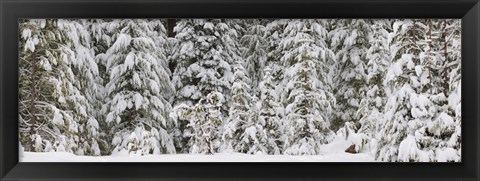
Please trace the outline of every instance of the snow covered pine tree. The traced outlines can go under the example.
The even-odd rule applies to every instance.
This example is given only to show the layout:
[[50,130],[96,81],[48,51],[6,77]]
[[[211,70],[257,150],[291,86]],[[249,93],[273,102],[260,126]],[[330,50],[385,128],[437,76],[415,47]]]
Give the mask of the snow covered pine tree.
[[[173,104],[174,107],[184,104],[188,106],[193,106],[201,99],[206,97],[210,92],[220,92],[225,98],[227,104],[230,99],[230,92],[231,82],[233,75],[231,66],[235,62],[239,60],[239,53],[236,38],[237,34],[235,30],[229,27],[225,20],[213,19],[183,19],[179,21],[174,29],[176,33],[176,42],[170,60],[175,66],[172,81],[177,91]],[[183,148],[190,138],[189,130],[186,132],[180,133],[176,139],[178,140],[177,149],[182,150],[190,150],[190,148]],[[221,110],[223,118],[228,116],[229,105],[224,104]],[[187,122],[182,120],[179,127],[186,127]]]
[[385,161],[400,161],[404,162],[411,161],[421,162],[440,161],[460,161],[459,150],[451,140],[458,141],[457,133],[454,119],[448,111],[448,103],[442,83],[448,80],[442,80],[441,74],[447,64],[443,63],[440,52],[435,50],[433,45],[438,44],[439,39],[432,20],[405,20],[395,22],[393,35],[395,43],[392,47],[393,64],[389,69],[385,81],[389,88],[389,97],[385,109],[386,121],[381,132],[384,136],[379,141],[378,159]]
[[89,93],[97,88],[97,83],[95,78],[97,74],[96,65],[94,64],[92,54],[88,51],[89,45],[88,35],[75,33],[85,33],[84,29],[75,21],[51,20],[23,20],[20,24],[21,33],[20,54],[20,112],[20,138],[25,145],[27,151],[50,151],[69,152],[81,155],[99,155],[100,153],[97,142],[97,134],[98,124],[95,118],[95,110],[90,106],[95,98],[89,97]]
[[194,135],[193,140],[193,145],[190,151],[191,153],[206,154],[211,154],[215,153],[219,146],[218,141],[220,134],[218,128],[222,123],[221,105],[224,103],[224,98],[222,94],[218,92],[213,92],[208,94],[206,98],[199,101],[199,103],[192,108],[189,113],[191,122],[188,126],[192,127]]
[[[128,19],[117,22],[121,28],[120,33],[115,41],[106,53],[107,61],[106,66],[109,77],[109,81],[106,86],[107,94],[107,100],[103,110],[106,115],[106,122],[111,125],[110,133],[115,135],[112,141],[114,148],[113,152],[120,152],[126,150],[138,154],[148,154],[175,153],[175,150],[172,139],[167,130],[173,126],[174,122],[169,116],[171,109],[169,97],[173,95],[173,86],[169,80],[170,74],[169,69],[165,67],[167,61],[164,56],[159,56],[157,49],[159,45],[150,36],[155,35],[154,30],[150,25],[150,21],[141,19],[133,20]],[[165,29],[161,28],[161,36],[165,37]]]
[[332,106],[330,101],[334,99],[331,93],[327,92],[323,89],[324,85],[323,81],[318,79],[317,67],[321,62],[325,60],[325,49],[317,45],[314,40],[315,30],[319,30],[314,26],[321,26],[313,20],[304,21],[292,20],[285,29],[283,39],[280,44],[283,54],[281,60],[283,64],[287,68],[284,75],[285,89],[282,96],[282,101],[286,107],[286,115],[283,121],[289,126],[285,126],[285,153],[293,155],[314,155],[320,153],[320,144],[324,144],[329,142],[333,133],[329,128],[329,121],[326,115],[332,111]]

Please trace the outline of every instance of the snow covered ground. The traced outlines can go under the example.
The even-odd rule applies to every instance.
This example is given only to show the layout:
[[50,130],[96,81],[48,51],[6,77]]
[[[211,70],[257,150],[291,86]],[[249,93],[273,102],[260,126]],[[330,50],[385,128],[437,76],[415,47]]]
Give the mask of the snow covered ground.
[[70,153],[60,152],[45,152],[41,153],[37,152],[25,152],[21,154],[20,161],[23,162],[373,162],[375,161],[373,156],[367,153],[351,154],[343,151],[352,144],[337,137],[332,143],[322,146],[325,153],[321,155],[301,156],[279,155],[260,155],[262,154],[253,155],[238,153],[217,153],[213,155],[185,154],[159,155],[149,155],[145,156],[131,155],[124,153],[119,153],[109,156],[78,156]]
[[163,155],[157,155],[137,156],[133,155],[121,156],[77,156],[70,153],[60,152],[45,152],[41,153],[29,152],[25,152],[23,157],[19,158],[21,162],[373,162],[374,160],[372,156],[364,153],[359,154],[339,153],[330,154],[326,155],[304,156],[274,155],[253,155],[238,153],[219,153],[212,155],[181,154]]

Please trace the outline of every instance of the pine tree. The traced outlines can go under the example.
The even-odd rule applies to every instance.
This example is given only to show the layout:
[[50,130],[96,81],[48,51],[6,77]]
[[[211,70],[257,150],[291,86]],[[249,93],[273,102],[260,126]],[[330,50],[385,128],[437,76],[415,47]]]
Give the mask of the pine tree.
[[[389,68],[385,77],[384,83],[386,88],[388,99],[386,104],[384,113],[386,122],[381,126],[382,128],[379,134],[383,135],[380,139],[378,145],[379,149],[377,150],[376,159],[383,161],[398,161],[399,143],[407,137],[408,121],[414,119],[410,112],[412,106],[410,103],[410,97],[415,93],[414,89],[410,84],[409,76],[418,77],[414,70],[415,62],[418,62],[418,56],[422,49],[417,45],[417,41],[420,40],[418,25],[415,20],[405,20],[403,21],[396,21],[393,25],[393,31],[392,35],[393,39],[391,48],[392,64]],[[412,121],[411,128],[415,127]],[[426,99],[423,95],[421,99]]]
[[189,153],[206,154],[212,154],[217,152],[219,145],[220,131],[218,128],[222,123],[222,118],[221,107],[224,103],[224,99],[222,94],[218,92],[213,92],[208,94],[205,100],[203,99],[199,101],[196,105],[192,107],[190,111],[187,113],[190,118],[191,122],[186,126],[192,127],[194,136],[192,138],[193,145]]
[[[147,25],[152,31],[147,31],[147,36],[151,37],[153,41],[157,48],[155,52],[154,52],[156,56],[163,60],[167,60],[168,61],[163,61],[159,62],[159,63],[162,68],[163,69],[168,70],[169,78],[170,80],[172,75],[172,71],[170,70],[168,58],[172,51],[172,42],[167,38],[166,34],[166,30],[164,26],[163,25],[163,21],[165,20],[152,19],[148,19],[148,23]],[[168,95],[168,97],[165,97],[170,103],[174,97],[173,93]]]
[[[95,93],[101,97],[97,100],[100,100],[102,108],[106,101],[106,92],[105,87],[109,80],[109,76],[106,69],[107,59],[106,53],[109,48],[114,42],[116,38],[119,33],[120,29],[118,21],[121,20],[99,19],[95,19],[90,21],[90,25],[88,27],[90,33],[91,39],[93,46],[93,50],[95,57],[95,61],[98,67],[99,74],[99,78],[101,79],[103,89],[102,89]],[[100,136],[102,138],[102,142],[100,145],[101,155],[109,155],[113,149],[111,147],[111,143],[113,139],[113,135],[109,134],[108,130],[110,130],[110,125],[105,121],[106,115],[102,114],[98,114],[96,118],[98,120],[100,131],[101,129]],[[103,111],[98,111],[101,113]],[[101,110],[101,108],[97,110]]]
[[[267,58],[266,67],[268,64],[272,70],[272,77],[273,75],[275,85],[278,85],[281,80],[283,76],[283,66],[280,60],[282,56],[282,52],[280,52],[281,48],[279,47],[281,41],[285,38],[282,36],[286,35],[283,32],[289,21],[288,19],[277,19],[279,20],[274,20],[267,23],[266,28],[266,33],[265,37],[269,37],[267,39],[268,46],[267,44]],[[281,90],[277,90],[277,92],[281,92]]]
[[189,124],[191,120],[190,112],[192,108],[190,108],[192,107],[187,105],[182,103],[182,104],[175,106],[170,114],[170,117],[175,121],[176,125],[174,129],[173,135],[173,139],[177,154],[178,153],[189,153],[190,150],[193,145],[194,141],[193,139],[194,135],[193,131],[195,131],[187,124]]
[[[365,145],[359,145],[364,149],[375,149],[371,147],[375,144],[377,137],[376,133],[378,133],[384,118],[383,112],[386,100],[385,88],[383,85],[383,81],[386,72],[390,64],[389,40],[388,40],[390,21],[388,20],[374,20],[371,27],[372,31],[368,35],[370,47],[366,53],[367,63],[367,72],[368,72],[366,81],[367,85],[367,91],[364,98],[360,103],[359,109],[357,112],[361,117],[359,121],[361,125],[358,132],[366,135],[369,139],[369,146]],[[364,148],[364,146],[370,147],[368,148]],[[378,135],[380,138],[382,135]]]
[[334,30],[330,32],[332,49],[336,52],[337,58],[337,63],[335,66],[336,74],[338,77],[334,82],[336,102],[336,118],[332,123],[332,129],[336,130],[346,122],[352,122],[357,123],[360,117],[355,114],[360,105],[360,101],[363,99],[367,90],[366,83],[367,73],[366,71],[367,65],[366,53],[369,47],[368,36],[370,29],[369,23],[362,19],[344,19],[336,21],[336,26]]
[[264,71],[264,75],[263,80],[259,86],[260,94],[259,107],[259,122],[262,122],[264,124],[264,128],[266,132],[267,141],[266,145],[269,152],[269,154],[280,154],[282,150],[283,144],[281,138],[283,135],[283,131],[284,129],[281,123],[280,115],[282,115],[281,110],[282,105],[278,101],[279,97],[276,92],[273,82],[273,78],[271,74],[271,69],[267,66]]
[[285,29],[284,34],[285,34],[280,46],[284,52],[281,60],[286,68],[288,67],[285,72],[284,77],[286,87],[282,99],[286,107],[286,115],[283,121],[289,126],[286,126],[285,151],[286,154],[300,155],[313,155],[319,153],[320,144],[328,142],[332,132],[329,128],[329,121],[325,115],[332,111],[330,100],[334,99],[330,92],[326,92],[323,88],[325,83],[318,79],[317,68],[319,62],[325,61],[325,49],[314,43],[313,31],[318,29],[313,27],[320,25],[312,21],[302,21],[292,20]]
[[241,43],[241,39],[242,39],[244,35],[246,35],[248,28],[252,22],[255,20],[251,19],[224,19],[225,24],[227,24],[229,28],[233,30],[231,33],[233,34],[232,38],[235,43],[237,47],[236,49],[236,53],[241,59],[244,57],[241,57],[243,52],[245,51],[246,47],[242,46]]
[[173,101],[174,111],[173,116],[177,122],[178,128],[174,134],[175,145],[177,152],[185,153],[189,152],[193,143],[188,144],[193,136],[192,129],[186,126],[191,122],[186,115],[186,111],[190,107],[195,105],[198,100],[202,98],[202,96],[198,89],[196,77],[193,73],[199,71],[197,66],[190,67],[196,62],[200,55],[197,55],[198,47],[194,45],[197,44],[196,31],[202,28],[200,22],[194,20],[190,20],[182,19],[184,20],[179,20],[174,28],[175,36],[173,49],[169,59],[170,64],[174,67],[172,82],[177,91]]
[[[271,148],[269,142],[265,128],[266,123],[263,120],[259,119],[259,105],[257,104],[258,100],[257,96],[253,96],[252,101],[253,105],[251,107],[248,111],[248,117],[244,127],[245,127],[244,131],[239,138],[239,142],[236,148],[239,152],[243,152],[249,154],[267,154],[270,152],[269,148]],[[278,151],[277,149],[272,151]]]
[[[20,139],[26,147],[26,151],[35,151],[40,152],[53,150],[61,152],[82,153],[78,143],[79,123],[75,121],[78,119],[87,120],[88,118],[84,105],[87,101],[75,85],[75,75],[71,68],[75,61],[75,53],[66,44],[68,37],[67,32],[60,30],[58,20],[46,19],[48,20],[23,20],[20,25],[21,34],[20,53],[20,86],[20,105],[19,109],[20,119]],[[77,110],[74,112],[69,110]]]
[[[166,100],[173,94],[173,86],[169,80],[170,74],[169,70],[164,67],[166,60],[163,56],[158,56],[158,45],[156,45],[154,39],[150,37],[155,30],[149,25],[149,21],[140,19],[136,20],[130,20],[126,19],[118,22],[121,28],[120,33],[115,41],[106,53],[107,60],[106,65],[109,81],[106,86],[108,97],[104,109],[106,116],[106,122],[112,126],[110,134],[115,135],[111,143],[115,146],[114,152],[125,150],[133,153],[146,154],[175,153],[172,139],[167,131],[174,123],[169,116],[171,109],[170,103]],[[164,28],[160,28],[162,32],[161,36],[165,36]]]
[[[427,153],[431,161],[460,161],[460,144],[459,140],[461,131],[459,128],[461,123],[456,116],[457,106],[461,105],[449,96],[448,100],[445,94],[450,95],[449,84],[448,76],[447,72],[457,73],[455,70],[450,72],[450,66],[453,64],[459,65],[459,57],[455,56],[452,57],[447,54],[451,53],[459,55],[459,48],[454,45],[453,41],[460,41],[458,26],[453,25],[456,21],[447,22],[446,20],[434,22],[432,19],[426,22],[429,29],[427,36],[428,40],[424,45],[424,56],[428,63],[422,63],[429,67],[432,77],[430,84],[433,85],[428,92],[432,94],[430,97],[437,111],[433,116],[432,120],[426,123],[423,127],[416,131],[416,140],[419,145],[419,149]],[[454,107],[448,102],[451,100],[457,103]],[[438,48],[434,45],[444,45]],[[459,84],[455,80],[453,84]],[[435,27],[435,25],[440,25],[440,27]],[[459,77],[454,77],[453,81]],[[447,50],[452,49],[452,51]]]
[[91,21],[89,28],[88,26],[91,36],[92,42],[94,46],[93,48],[95,56],[95,60],[99,69],[100,74],[103,82],[104,87],[107,82],[108,84],[109,77],[107,73],[106,66],[108,57],[106,57],[106,52],[112,45],[118,36],[121,29],[119,20],[100,19],[96,19]]
[[453,159],[448,158],[444,160],[437,158],[438,161],[461,161],[461,147],[462,143],[461,134],[461,128],[462,124],[461,115],[461,28],[461,20],[444,20],[447,24],[443,30],[444,34],[444,43],[447,44],[444,48],[444,56],[447,60],[444,66],[444,70],[443,75],[447,75],[448,79],[443,81],[448,81],[448,109],[449,114],[454,118],[455,122],[455,130],[446,143],[446,147],[454,149],[458,157],[454,157]]
[[75,121],[79,124],[78,147],[77,154],[81,155],[85,154],[90,155],[100,155],[99,141],[103,144],[100,135],[100,129],[98,121],[96,117],[100,114],[96,111],[100,109],[102,102],[100,101],[103,95],[99,94],[103,89],[102,82],[99,76],[99,70],[94,58],[94,54],[89,32],[85,27],[88,26],[86,20],[58,20],[59,30],[64,31],[66,35],[66,46],[70,48],[74,54],[72,65],[72,70],[76,80],[73,83],[75,87],[80,90],[77,94],[78,98],[72,101],[77,105],[72,110],[75,115],[81,115],[79,116],[74,116]]
[[[173,106],[184,104],[188,106],[192,106],[211,92],[218,92],[222,93],[228,103],[230,99],[229,95],[233,73],[230,65],[239,60],[238,51],[238,46],[236,42],[236,32],[225,23],[225,20],[211,19],[213,20],[193,19],[183,19],[178,22],[175,28],[176,36],[176,42],[170,60],[175,67],[173,75],[172,81],[177,91],[175,96]],[[178,123],[182,133],[177,133],[177,149],[182,150],[190,150],[190,148],[182,148],[190,138],[188,136],[191,131],[186,126],[189,122],[183,121]],[[228,105],[222,105],[222,113],[225,118],[228,113]]]
[[248,27],[246,32],[240,40],[240,44],[245,48],[242,52],[242,57],[246,62],[246,68],[248,73],[251,77],[252,81],[251,85],[253,86],[253,93],[255,96],[258,91],[256,88],[262,76],[262,72],[266,64],[267,54],[266,50],[267,46],[267,41],[265,37],[265,27],[262,25],[260,20],[254,19]]
[[245,152],[247,151],[241,148],[237,148],[237,145],[240,140],[241,135],[246,129],[245,124],[249,116],[249,111],[252,107],[250,102],[251,94],[250,96],[251,89],[249,85],[250,81],[245,69],[241,62],[237,62],[234,68],[233,84],[231,88],[232,99],[232,103],[229,112],[229,116],[225,125],[223,134],[224,148],[228,150],[235,149],[235,151]]
[[[335,71],[334,71],[336,59],[336,55],[332,50],[329,45],[330,40],[329,33],[328,29],[329,29],[331,25],[327,20],[323,19],[324,20],[315,20],[312,24],[312,34],[315,40],[316,45],[321,48],[320,53],[321,61],[316,62],[317,73],[317,77],[320,82],[322,82],[322,89],[326,92],[327,96],[332,98],[328,100],[332,109],[336,107],[337,102],[335,98],[330,94],[334,92],[334,87]],[[334,114],[329,107],[328,111],[323,111],[323,115],[330,123],[334,118]]]
[[228,27],[228,25],[221,20],[214,19],[210,20],[195,19],[195,20],[180,20],[175,28],[177,43],[173,50],[174,52],[171,58],[176,67],[173,76],[173,82],[178,91],[175,100],[175,105],[182,103],[192,106],[212,91],[216,91],[225,94],[229,93],[230,81],[233,75],[230,65],[234,63],[239,58],[236,50],[237,46],[234,40],[236,32]]
[[444,112],[446,98],[440,85],[438,66],[439,65],[438,52],[434,51],[431,43],[438,40],[432,36],[432,20],[407,20],[394,23],[394,37],[395,43],[392,49],[392,55],[394,59],[394,63],[387,74],[385,81],[390,88],[390,95],[385,108],[385,116],[386,122],[380,134],[388,135],[380,139],[380,149],[377,153],[377,157],[381,160],[388,161],[434,161],[434,150],[438,147],[437,141],[430,136],[433,126],[439,121],[443,123],[443,126],[453,125],[453,121]]

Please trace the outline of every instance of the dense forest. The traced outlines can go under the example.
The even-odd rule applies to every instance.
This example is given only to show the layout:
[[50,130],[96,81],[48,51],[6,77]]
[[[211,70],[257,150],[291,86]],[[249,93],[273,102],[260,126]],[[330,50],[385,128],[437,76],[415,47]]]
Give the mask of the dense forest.
[[100,156],[125,151],[136,154],[212,154],[226,152],[253,154],[322,155],[322,147],[340,135],[354,144],[354,153],[371,152],[377,161],[410,162],[461,161],[461,21],[449,19],[244,19],[32,19],[19,21],[19,137],[22,148],[29,152],[68,152],[78,155]]

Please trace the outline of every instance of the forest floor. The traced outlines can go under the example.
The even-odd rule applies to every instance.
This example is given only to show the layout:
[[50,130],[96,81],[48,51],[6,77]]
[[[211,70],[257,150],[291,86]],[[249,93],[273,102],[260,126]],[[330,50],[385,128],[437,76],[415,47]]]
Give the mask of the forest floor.
[[323,146],[324,153],[320,155],[297,156],[285,155],[269,155],[257,154],[255,155],[239,153],[217,153],[213,155],[188,154],[152,155],[141,156],[137,155],[130,155],[126,153],[118,153],[114,155],[106,156],[78,156],[70,153],[60,152],[25,152],[21,154],[20,159],[21,162],[375,162],[374,157],[368,153],[360,153],[356,154],[346,153],[345,149],[352,144],[340,139],[336,139],[329,144]]

